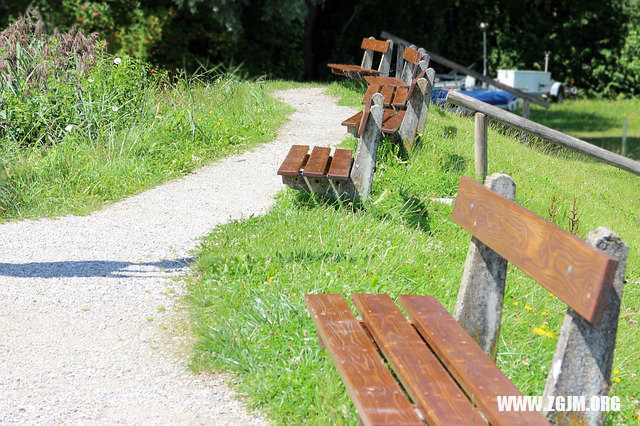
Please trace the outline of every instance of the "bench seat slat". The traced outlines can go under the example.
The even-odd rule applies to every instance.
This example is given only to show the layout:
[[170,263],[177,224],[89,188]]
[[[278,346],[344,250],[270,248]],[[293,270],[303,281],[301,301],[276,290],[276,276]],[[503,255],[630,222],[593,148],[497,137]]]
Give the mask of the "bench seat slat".
[[333,156],[327,177],[331,179],[347,181],[349,177],[351,166],[352,152],[351,150],[343,149],[336,148]]
[[409,316],[419,332],[456,380],[487,417],[493,425],[549,425],[546,419],[539,412],[517,411],[498,411],[497,396],[521,396],[522,394],[514,384],[509,380],[458,323],[433,296],[400,295],[398,300]]
[[323,147],[315,146],[312,151],[310,156],[304,169],[302,175],[306,177],[325,177],[330,165],[331,159],[330,155],[331,149],[327,147]]
[[309,150],[309,146],[305,145],[294,145],[290,148],[289,152],[278,170],[277,175],[290,176],[295,176],[299,174],[301,169],[304,165],[308,150]]
[[338,294],[306,294],[305,300],[319,336],[330,355],[358,411],[359,416],[365,425],[398,424],[423,424],[409,401],[389,370],[384,364],[374,344],[353,314],[342,296]]
[[352,298],[366,326],[389,363],[411,397],[421,409],[428,423],[435,425],[476,425],[487,424],[478,411],[467,398],[414,328],[405,318],[388,295],[380,294],[360,294],[354,293]]
[[400,79],[394,77],[378,76],[368,76],[363,79],[370,85],[387,85],[399,87],[408,87],[411,85]]
[[391,113],[387,120],[383,120],[382,131],[383,133],[390,134],[395,133],[399,128],[404,118],[405,112],[404,110],[399,111],[395,112],[394,110],[390,109]]
[[593,323],[598,323],[605,308],[618,264],[616,260],[528,210],[510,201],[472,179],[463,176],[460,182],[452,219],[500,255],[557,296],[584,318]]
[[392,106],[402,107],[406,106],[408,100],[409,88],[401,87],[399,87],[396,91],[393,102]]
[[360,121],[364,112],[361,111],[356,114],[343,121],[340,125],[348,127],[354,127],[358,125],[359,125]]
[[342,64],[326,64],[331,69],[333,73],[343,75],[353,72],[358,73],[363,75],[372,76],[379,75],[380,72],[377,70],[366,68],[358,65]]
[[391,86],[387,85],[388,86],[383,86],[382,90],[379,92],[383,95],[384,99],[384,106],[386,107],[390,106],[393,100],[394,88],[395,87]]

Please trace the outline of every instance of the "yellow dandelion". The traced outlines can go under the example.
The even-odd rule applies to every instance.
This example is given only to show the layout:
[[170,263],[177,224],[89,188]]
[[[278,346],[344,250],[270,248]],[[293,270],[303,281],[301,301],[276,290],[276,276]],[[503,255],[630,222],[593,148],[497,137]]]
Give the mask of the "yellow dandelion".
[[274,279],[274,277],[269,277],[268,280],[268,282],[272,282]]
[[622,380],[618,377],[617,377],[613,380],[618,383]]
[[618,370],[617,368],[613,370],[614,375],[615,374],[619,374],[620,370],[619,372],[619,368]]
[[551,291],[549,294],[550,297],[555,297],[555,296]]
[[541,314],[541,315],[546,316],[548,316],[548,310],[544,310]]
[[519,313],[515,313],[514,316],[517,317],[519,316]]
[[554,338],[556,337],[555,333],[554,333],[550,331],[546,331],[545,333],[546,337],[550,338]]
[[518,306],[519,304],[519,302],[518,301],[514,301],[513,304],[513,306]]
[[543,324],[539,326],[541,327],[539,328],[543,328],[541,329],[545,330],[547,329],[547,326],[544,324]]
[[539,336],[545,335],[545,330],[544,330],[541,328],[537,327],[533,329],[533,332],[537,335],[541,335]]
[[525,309],[529,311],[532,311],[533,309],[531,306],[527,305],[525,305]]
[[281,239],[280,242],[283,243],[284,243],[284,239]]

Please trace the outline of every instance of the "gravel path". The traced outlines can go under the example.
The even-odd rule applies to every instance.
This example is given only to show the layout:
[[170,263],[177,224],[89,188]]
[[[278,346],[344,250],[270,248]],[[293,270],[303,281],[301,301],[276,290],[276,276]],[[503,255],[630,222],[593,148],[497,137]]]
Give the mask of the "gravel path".
[[339,123],[354,112],[349,108],[340,107],[318,87],[279,91],[275,96],[297,110],[279,132],[277,140],[240,155],[229,157],[184,178],[170,182],[112,205],[88,216],[70,216],[58,219],[28,220],[0,225],[0,423],[190,423],[243,424],[265,422],[247,412],[229,389],[223,375],[203,374],[195,375],[187,370],[190,339],[180,301],[184,288],[178,277],[188,271],[189,256],[199,240],[217,225],[248,216],[264,213],[274,202],[272,196],[283,187],[275,172],[292,143],[330,145],[341,141],[345,134]]

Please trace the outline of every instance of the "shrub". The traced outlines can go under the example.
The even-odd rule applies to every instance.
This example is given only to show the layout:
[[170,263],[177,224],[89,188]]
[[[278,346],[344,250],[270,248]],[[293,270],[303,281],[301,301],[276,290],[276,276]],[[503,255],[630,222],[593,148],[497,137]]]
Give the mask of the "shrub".
[[105,43],[100,41],[96,34],[87,35],[75,28],[63,33],[56,31],[49,35],[40,17],[35,12],[28,12],[0,34],[0,138],[3,143],[15,142],[21,145],[52,144],[71,132],[81,132],[90,139],[94,138],[100,128],[108,124],[118,128],[136,121],[145,110],[142,106],[144,98],[153,94],[148,90],[156,79],[153,70],[145,63],[128,57],[114,58],[105,53]]

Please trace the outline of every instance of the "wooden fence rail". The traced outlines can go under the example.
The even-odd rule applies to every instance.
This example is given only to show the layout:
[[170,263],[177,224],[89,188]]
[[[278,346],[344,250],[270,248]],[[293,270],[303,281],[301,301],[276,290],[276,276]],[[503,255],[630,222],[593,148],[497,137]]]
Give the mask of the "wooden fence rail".
[[[447,101],[458,106],[474,111],[540,138],[544,139],[602,161],[640,176],[640,163],[631,159],[604,149],[584,141],[509,112],[475,99],[457,91],[448,91]],[[476,139],[486,143],[486,138],[481,137]],[[486,174],[486,165],[482,168]],[[482,150],[483,146],[475,148]]]

